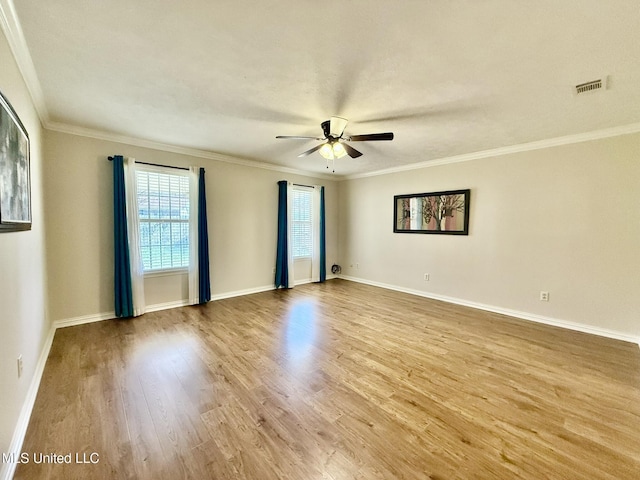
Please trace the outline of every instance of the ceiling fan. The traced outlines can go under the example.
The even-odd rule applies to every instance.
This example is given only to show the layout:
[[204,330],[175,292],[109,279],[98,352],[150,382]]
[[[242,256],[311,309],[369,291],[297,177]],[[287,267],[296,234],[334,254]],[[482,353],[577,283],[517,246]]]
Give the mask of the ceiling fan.
[[394,134],[390,132],[347,136],[343,134],[349,120],[339,117],[334,116],[329,120],[322,122],[321,126],[324,134],[324,138],[320,137],[302,136],[277,136],[278,139],[313,139],[325,142],[298,155],[298,157],[303,157],[311,154],[317,151],[328,161],[348,155],[352,158],[362,157],[362,153],[344,142],[393,140]]

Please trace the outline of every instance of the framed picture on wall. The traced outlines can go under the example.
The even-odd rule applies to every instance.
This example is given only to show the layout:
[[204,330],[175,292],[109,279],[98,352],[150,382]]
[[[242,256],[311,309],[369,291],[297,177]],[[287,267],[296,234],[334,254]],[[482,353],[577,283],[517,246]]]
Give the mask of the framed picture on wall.
[[399,195],[394,196],[394,233],[400,233],[446,234],[459,235],[468,235],[469,221],[469,209],[470,189],[458,190],[426,193]]
[[27,132],[15,111],[4,95],[0,92],[0,232],[23,230],[29,230],[31,226],[30,156],[30,146]]

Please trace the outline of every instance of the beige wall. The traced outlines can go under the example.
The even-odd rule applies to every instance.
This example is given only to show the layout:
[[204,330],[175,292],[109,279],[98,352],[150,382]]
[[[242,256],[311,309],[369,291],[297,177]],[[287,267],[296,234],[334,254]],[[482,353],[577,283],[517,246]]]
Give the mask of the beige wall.
[[[640,340],[640,134],[635,134],[484,159],[345,181],[340,186],[340,256],[344,274],[361,280],[498,310],[520,312],[533,319],[572,323],[585,326],[587,331],[613,334],[623,338]],[[393,195],[464,188],[471,188],[470,236],[393,234]],[[540,290],[550,291],[550,302],[539,301]],[[423,281],[423,273],[430,273],[430,282]]]
[[[327,261],[329,266],[337,260],[337,186],[335,182],[129,145],[51,131],[45,131],[46,179],[45,193],[47,217],[48,272],[50,288],[50,314],[53,321],[99,316],[113,311],[112,164],[105,159],[110,155],[120,154],[143,161],[176,166],[200,165],[206,169],[212,296],[217,297],[266,288],[273,286],[277,230],[277,181],[285,179],[306,184],[323,184],[326,190],[327,228]],[[188,299],[186,275],[152,276],[145,280],[146,304],[160,306]],[[309,279],[310,274],[304,269],[296,269],[297,280]]]
[[[33,378],[40,355],[50,330],[50,324],[46,315],[46,296],[44,268],[45,262],[44,244],[45,240],[42,200],[42,153],[41,126],[28,91],[13,58],[4,34],[0,32],[0,90],[13,106],[29,134],[31,151],[32,227],[30,231],[0,233],[0,452],[8,452],[20,414]],[[17,370],[17,356],[23,355],[23,375],[18,379]],[[0,463],[0,479],[9,465]]]

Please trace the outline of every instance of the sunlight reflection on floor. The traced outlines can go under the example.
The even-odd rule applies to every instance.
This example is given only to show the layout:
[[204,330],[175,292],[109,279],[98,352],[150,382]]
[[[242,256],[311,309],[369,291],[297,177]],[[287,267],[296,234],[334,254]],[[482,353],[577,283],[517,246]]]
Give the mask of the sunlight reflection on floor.
[[307,299],[301,299],[292,306],[286,317],[286,356],[288,360],[289,366],[293,371],[306,371],[313,361],[313,347],[317,331],[316,322],[317,316],[315,303]]

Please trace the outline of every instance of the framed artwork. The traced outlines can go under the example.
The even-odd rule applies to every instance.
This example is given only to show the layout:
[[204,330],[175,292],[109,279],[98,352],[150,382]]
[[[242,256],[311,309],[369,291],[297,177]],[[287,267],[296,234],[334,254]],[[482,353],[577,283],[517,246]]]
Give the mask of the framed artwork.
[[463,235],[468,235],[470,189],[458,190],[426,193],[399,195],[394,196],[394,233],[402,233],[442,234]]
[[0,232],[31,229],[31,201],[30,178],[30,146],[27,132],[11,105],[0,92]]

